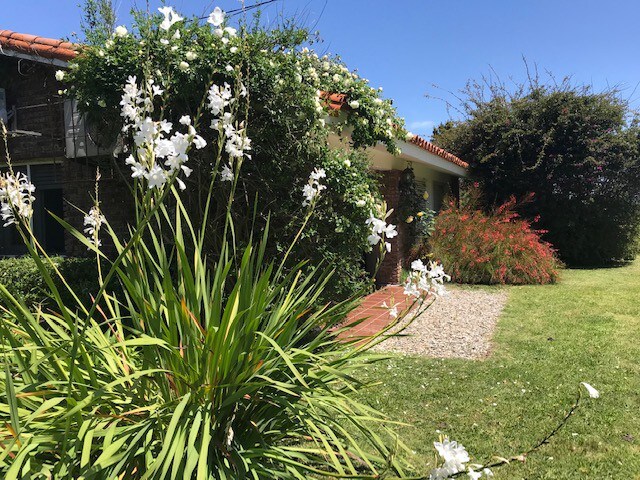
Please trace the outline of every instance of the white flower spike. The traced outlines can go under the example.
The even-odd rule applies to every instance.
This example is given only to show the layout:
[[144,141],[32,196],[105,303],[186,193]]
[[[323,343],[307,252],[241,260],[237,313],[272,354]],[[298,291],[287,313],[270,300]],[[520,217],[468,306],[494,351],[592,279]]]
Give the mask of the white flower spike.
[[32,204],[35,199],[33,195],[35,191],[35,187],[28,179],[26,175],[19,172],[14,175],[7,173],[0,178],[0,215],[4,222],[3,227],[18,223],[18,218],[24,221],[28,221],[33,216],[33,209]]

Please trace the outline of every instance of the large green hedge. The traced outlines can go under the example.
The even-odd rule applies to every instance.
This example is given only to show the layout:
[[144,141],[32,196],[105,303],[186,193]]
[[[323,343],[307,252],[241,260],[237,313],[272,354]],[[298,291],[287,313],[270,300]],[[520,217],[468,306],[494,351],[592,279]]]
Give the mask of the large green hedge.
[[[10,293],[22,299],[28,305],[41,304],[45,307],[53,304],[47,294],[49,290],[33,259],[29,257],[21,257],[19,258],[8,258],[0,260],[0,283],[4,285]],[[95,259],[54,257],[54,262],[66,280],[74,289],[77,295],[82,299],[86,299],[88,304],[98,289],[97,280],[97,271]],[[55,280],[56,285],[65,299],[69,295],[65,293],[65,288],[56,275],[53,268],[45,262],[49,273]],[[70,298],[68,303],[72,304]]]
[[[290,268],[302,261],[330,266],[336,271],[329,296],[345,297],[357,291],[367,279],[363,259],[370,246],[367,240],[371,230],[366,221],[372,212],[379,216],[384,212],[377,180],[372,173],[364,148],[382,141],[392,153],[396,151],[395,139],[406,137],[402,119],[397,117],[391,101],[383,98],[380,90],[372,87],[336,57],[319,56],[309,49],[314,40],[305,29],[290,24],[271,30],[255,25],[241,24],[237,36],[222,39],[196,18],[183,21],[180,38],[168,39],[146,33],[148,25],[141,21],[129,35],[112,38],[104,44],[86,47],[70,67],[66,81],[70,93],[77,98],[80,108],[98,123],[108,145],[119,131],[122,88],[129,75],[143,76],[142,65],[148,66],[169,100],[163,117],[176,124],[182,114],[199,112],[204,85],[231,83],[238,74],[249,93],[247,107],[241,114],[247,121],[247,135],[252,141],[251,158],[244,161],[237,188],[239,192],[231,208],[236,239],[240,245],[250,242],[251,233],[269,224],[272,233],[269,254],[282,256],[306,219],[301,191],[314,168],[326,170],[326,189],[309,226],[298,240],[288,258]],[[211,146],[217,143],[217,132],[207,128],[211,121],[205,110],[199,130],[210,146],[190,155],[190,166],[196,172],[187,179],[187,207],[196,222],[209,196],[209,175],[211,171]],[[212,191],[215,213],[211,216],[207,249],[212,259],[219,246],[226,216],[226,205],[230,184],[220,181]],[[348,130],[352,148],[328,149],[328,134]],[[348,105],[338,114],[320,97],[328,92],[342,93]],[[226,68],[235,64],[234,74]]]
[[534,200],[519,211],[529,219],[540,217],[539,227],[549,231],[543,237],[557,249],[562,260],[569,265],[601,265],[633,258],[636,253],[640,214],[640,131],[627,102],[615,91],[596,93],[587,87],[576,87],[569,83],[543,85],[534,81],[513,93],[498,85],[483,93],[479,88],[469,88],[465,103],[467,119],[442,125],[434,132],[434,142],[468,161],[473,175],[482,185],[489,208],[507,201],[512,195],[521,198],[533,191]]

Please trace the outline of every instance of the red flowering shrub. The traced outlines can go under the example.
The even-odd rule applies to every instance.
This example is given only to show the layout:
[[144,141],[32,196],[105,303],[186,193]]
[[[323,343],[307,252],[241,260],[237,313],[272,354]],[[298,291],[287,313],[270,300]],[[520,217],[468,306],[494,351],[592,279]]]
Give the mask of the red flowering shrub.
[[453,202],[436,217],[435,228],[431,238],[433,257],[444,265],[452,280],[460,283],[483,284],[543,284],[552,283],[557,280],[560,263],[551,245],[541,240],[540,236],[544,231],[533,229],[530,222],[518,216],[514,209],[517,203],[514,197],[489,213],[476,209],[474,202],[466,203],[459,207]]

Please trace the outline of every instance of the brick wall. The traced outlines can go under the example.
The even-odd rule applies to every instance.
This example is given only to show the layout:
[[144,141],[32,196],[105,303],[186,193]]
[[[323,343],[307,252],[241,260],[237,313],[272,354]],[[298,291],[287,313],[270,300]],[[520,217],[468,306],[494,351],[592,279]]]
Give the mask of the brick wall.
[[380,184],[381,192],[386,200],[388,209],[395,209],[387,221],[397,226],[398,234],[396,237],[390,240],[391,246],[391,252],[387,253],[383,262],[378,271],[376,278],[377,285],[395,284],[399,284],[405,255],[404,249],[406,234],[406,225],[397,215],[400,195],[399,192],[399,183],[402,171],[398,170],[380,171],[381,177]]
[[[0,56],[0,88],[6,89],[7,109],[17,107],[17,121],[16,128],[20,130],[33,131],[40,133],[41,137],[19,137],[9,139],[9,148],[13,161],[44,158],[63,157],[65,152],[64,125],[64,111],[63,100],[57,93],[62,86],[55,78],[55,71],[59,68],[54,66],[10,57]],[[4,159],[3,151],[0,158]]]
[[[75,205],[85,211],[89,210],[93,204],[95,185],[96,166],[100,163],[101,179],[99,185],[99,198],[101,205],[101,209],[111,226],[121,239],[127,237],[127,224],[131,222],[134,216],[134,207],[131,194],[126,184],[114,167],[109,164],[111,160],[107,158],[86,160],[77,160],[69,159],[64,162],[64,216],[66,221],[79,230],[83,229],[83,213],[74,207]],[[65,250],[67,255],[74,256],[87,256],[87,248],[67,232],[65,238]],[[107,255],[113,255],[115,248],[107,233],[101,235],[103,250]]]

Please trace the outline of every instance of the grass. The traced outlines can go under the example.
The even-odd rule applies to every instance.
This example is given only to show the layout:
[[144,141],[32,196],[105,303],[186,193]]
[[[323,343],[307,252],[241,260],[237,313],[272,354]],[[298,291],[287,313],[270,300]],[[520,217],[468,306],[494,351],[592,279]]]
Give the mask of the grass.
[[442,433],[465,444],[474,459],[481,463],[497,454],[505,457],[517,454],[533,445],[555,426],[573,402],[580,382],[589,382],[602,393],[599,400],[586,399],[577,413],[551,442],[529,457],[525,463],[512,464],[495,471],[497,479],[640,479],[640,261],[626,267],[595,270],[565,270],[557,285],[509,287],[509,301],[498,323],[493,356],[484,361],[442,360],[396,356],[367,370],[363,376],[371,380],[381,379],[381,384],[366,392],[366,400],[396,420],[402,420],[413,425],[397,429],[413,452],[407,459],[418,473],[426,473],[435,465],[433,442]]

